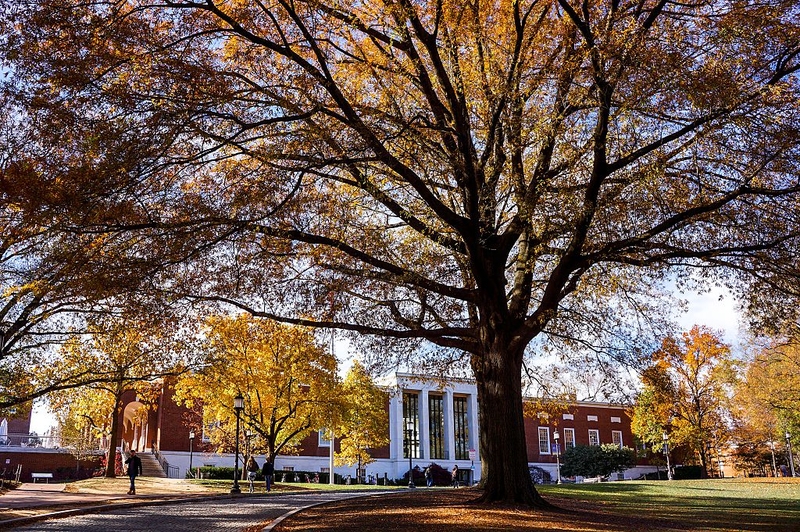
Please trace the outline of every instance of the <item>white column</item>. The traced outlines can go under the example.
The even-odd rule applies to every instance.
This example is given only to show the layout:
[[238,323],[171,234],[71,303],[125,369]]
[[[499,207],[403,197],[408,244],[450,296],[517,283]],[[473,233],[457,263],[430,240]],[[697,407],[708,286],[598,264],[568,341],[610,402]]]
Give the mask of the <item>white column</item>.
[[[335,485],[335,469],[334,465],[335,445],[335,435],[332,429],[330,431],[330,438],[329,445],[330,443],[329,452],[329,485]],[[391,416],[391,410],[390,413]]]
[[[478,411],[477,395],[473,394],[469,396],[468,403],[468,421],[469,441],[470,449],[479,450],[479,436]],[[476,459],[480,459],[479,453]]]
[[477,394],[471,394],[468,401],[469,408],[468,419],[468,427],[469,433],[470,449],[475,449],[477,454],[473,465],[475,468],[472,477],[473,482],[480,481],[482,474],[481,459],[479,441],[479,433],[478,410]]
[[444,441],[446,453],[446,458],[450,460],[455,460],[455,441],[454,426],[453,403],[453,395],[451,390],[444,390],[443,394],[444,398]]
[[418,438],[419,436],[420,454],[419,459],[426,460],[430,458],[429,425],[429,412],[428,389],[422,389],[419,394],[419,425],[418,429],[419,431]]
[[390,409],[389,413],[390,419],[390,459],[394,464],[392,474],[394,478],[399,478],[398,472],[402,469],[402,465],[404,461],[403,454],[403,401],[402,390],[398,390],[397,394],[393,394],[390,400]]
[[142,450],[138,447],[139,429],[139,424],[131,422],[133,433],[131,441],[131,448],[137,451],[137,452]]

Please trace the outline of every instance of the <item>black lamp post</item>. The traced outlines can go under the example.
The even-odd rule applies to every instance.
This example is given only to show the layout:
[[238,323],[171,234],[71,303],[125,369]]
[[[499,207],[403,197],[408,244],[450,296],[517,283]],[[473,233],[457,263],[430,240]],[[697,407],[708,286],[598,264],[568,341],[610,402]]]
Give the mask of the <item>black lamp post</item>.
[[235,451],[234,474],[234,483],[230,493],[233,494],[240,494],[241,492],[238,481],[238,467],[239,445],[239,437],[240,415],[244,407],[244,400],[241,394],[238,394],[234,399],[234,408],[236,415]]
[[194,476],[192,468],[193,448],[193,443],[195,436],[195,435],[194,431],[190,431],[189,436],[190,450],[189,469],[190,475],[191,473],[193,478]]
[[668,436],[666,432],[662,433],[662,437],[664,444],[663,450],[666,457],[667,467],[667,476],[668,480],[673,480],[673,476],[672,471],[670,464],[669,447]]
[[405,446],[406,450],[409,460],[409,481],[408,488],[416,488],[415,484],[413,480],[412,448],[412,441],[414,430],[413,420],[407,420],[405,435],[406,433]]
[[560,445],[559,441],[560,437],[558,430],[555,430],[553,436],[556,446],[557,471],[557,484],[561,484],[560,467]]
[[791,434],[787,431],[785,434],[786,441],[787,443],[787,447],[789,458],[790,472],[792,477],[795,477],[795,470],[792,451],[790,436],[791,438]]

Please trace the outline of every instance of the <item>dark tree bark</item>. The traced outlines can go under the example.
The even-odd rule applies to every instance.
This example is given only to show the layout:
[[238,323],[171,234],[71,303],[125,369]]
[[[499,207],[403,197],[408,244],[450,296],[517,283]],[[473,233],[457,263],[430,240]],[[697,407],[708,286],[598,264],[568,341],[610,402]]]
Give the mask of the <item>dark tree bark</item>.
[[473,366],[476,377],[478,393],[482,477],[481,486],[484,491],[480,501],[510,501],[542,508],[551,507],[532,486],[528,466],[521,384],[521,356],[508,356],[507,346],[497,344],[492,351],[480,358],[473,357]]
[[120,425],[119,419],[122,412],[121,407],[121,400],[122,392],[119,390],[115,398],[113,412],[111,418],[111,423],[109,437],[109,441],[108,458],[104,475],[107,478],[116,478],[116,473],[115,467],[116,465],[116,451],[119,439]]

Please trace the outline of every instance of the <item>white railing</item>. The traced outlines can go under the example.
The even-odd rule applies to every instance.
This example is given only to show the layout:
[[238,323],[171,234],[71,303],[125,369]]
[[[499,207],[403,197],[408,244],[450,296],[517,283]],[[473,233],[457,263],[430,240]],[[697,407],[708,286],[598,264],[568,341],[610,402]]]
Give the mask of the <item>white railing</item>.
[[41,436],[34,433],[9,433],[0,437],[0,450],[14,448],[59,448],[59,438],[52,436]]

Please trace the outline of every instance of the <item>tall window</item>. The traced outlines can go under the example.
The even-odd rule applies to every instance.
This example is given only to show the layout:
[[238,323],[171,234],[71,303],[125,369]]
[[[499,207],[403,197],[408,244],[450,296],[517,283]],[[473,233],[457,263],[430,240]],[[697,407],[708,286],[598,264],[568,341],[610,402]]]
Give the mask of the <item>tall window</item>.
[[563,428],[564,438],[564,443],[565,449],[575,447],[575,432],[573,428]]
[[549,427],[538,427],[539,445],[539,454],[550,454],[550,446]]
[[623,445],[622,431],[619,431],[615,430],[613,431],[612,432],[612,440],[614,445],[616,445],[621,448]]
[[467,460],[469,456],[468,448],[469,444],[467,397],[453,397],[454,421],[454,431],[455,453],[455,459],[460,460]]
[[418,435],[419,419],[419,398],[417,394],[413,393],[403,393],[403,427],[404,449],[404,458],[419,458],[419,439]]
[[428,395],[429,405],[429,430],[430,452],[430,458],[435,459],[445,459],[444,444],[444,437],[443,395]]
[[600,445],[599,432],[599,430],[595,429],[591,429],[588,431],[589,437],[589,445]]

